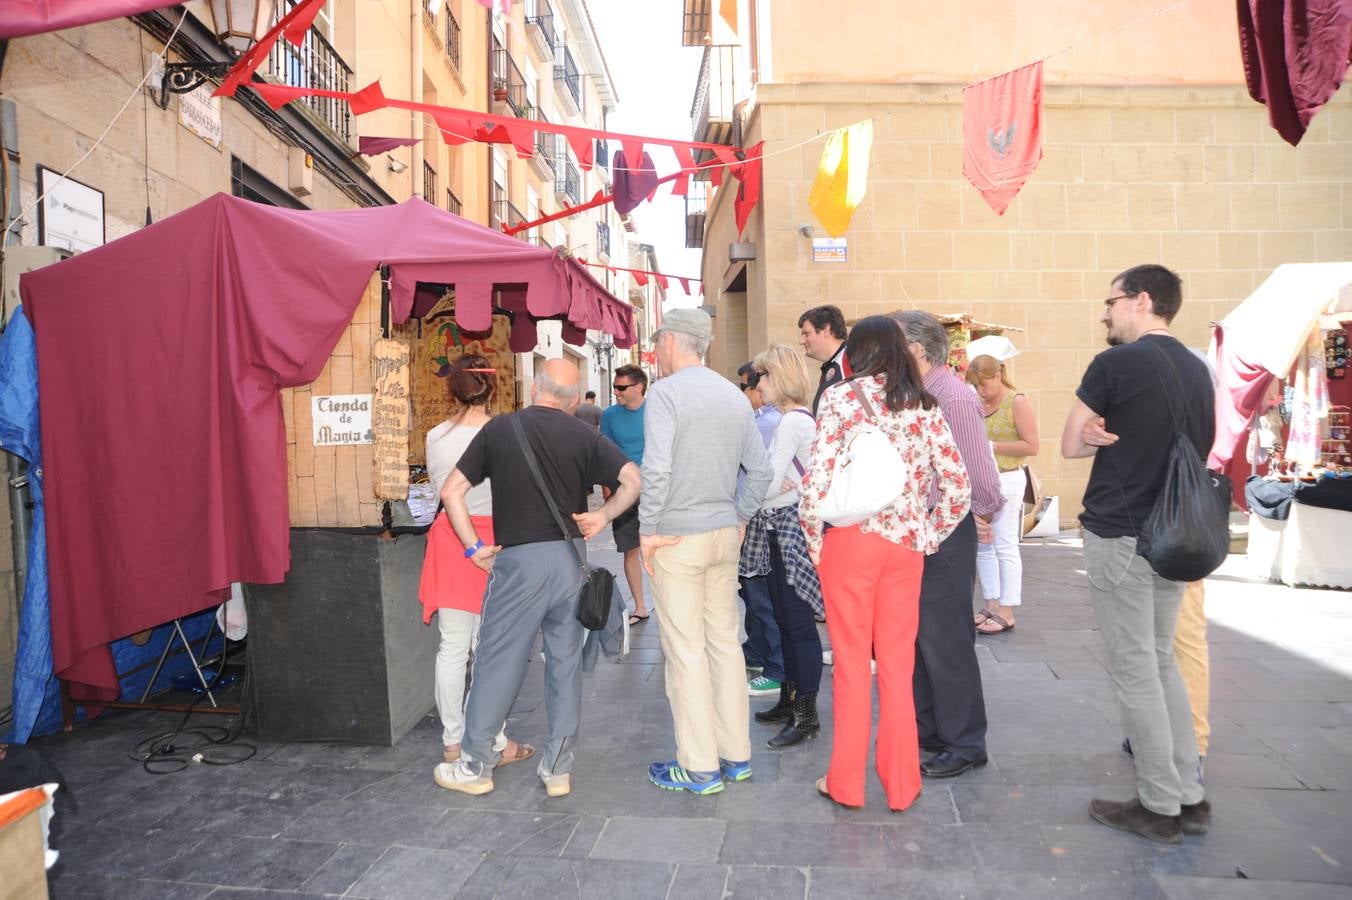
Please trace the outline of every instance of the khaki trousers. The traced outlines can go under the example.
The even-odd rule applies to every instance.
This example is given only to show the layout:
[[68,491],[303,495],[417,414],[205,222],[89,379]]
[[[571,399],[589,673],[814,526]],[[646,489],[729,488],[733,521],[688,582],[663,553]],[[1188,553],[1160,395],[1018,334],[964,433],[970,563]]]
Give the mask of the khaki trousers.
[[1199,755],[1205,757],[1209,741],[1209,659],[1204,608],[1204,584],[1201,580],[1187,584],[1180,606],[1174,642],[1174,658],[1188,694]]
[[740,549],[737,527],[729,527],[710,532],[681,536],[679,543],[661,548],[654,554],[652,587],[660,615],[661,646],[665,657],[665,684],[673,718],[679,764],[690,772],[718,772],[720,758],[737,762],[750,760],[749,707],[744,657],[739,637],[739,624],[737,567]]

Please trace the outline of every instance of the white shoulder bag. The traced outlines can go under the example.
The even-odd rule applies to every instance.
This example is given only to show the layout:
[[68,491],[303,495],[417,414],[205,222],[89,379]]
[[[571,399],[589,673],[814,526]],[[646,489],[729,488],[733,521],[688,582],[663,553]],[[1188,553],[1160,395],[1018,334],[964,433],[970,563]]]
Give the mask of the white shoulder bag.
[[878,426],[876,414],[863,394],[851,382],[849,390],[862,407],[867,418],[841,449],[835,460],[829,487],[818,511],[824,521],[834,526],[850,526],[864,521],[892,504],[907,488],[904,462],[894,445]]

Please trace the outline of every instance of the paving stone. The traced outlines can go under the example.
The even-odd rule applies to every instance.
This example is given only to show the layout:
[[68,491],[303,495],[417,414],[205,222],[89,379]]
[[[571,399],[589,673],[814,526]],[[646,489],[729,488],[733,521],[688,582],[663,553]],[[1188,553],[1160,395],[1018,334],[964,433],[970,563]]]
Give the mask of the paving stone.
[[1295,882],[1278,882],[1262,880],[1228,878],[1204,878],[1177,876],[1156,876],[1166,900],[1336,900],[1340,898],[1352,898],[1352,887]]
[[48,889],[53,900],[65,898],[79,898],[83,900],[200,900],[215,891],[217,886],[208,884],[193,884],[87,874],[82,875],[61,874],[49,876]]
[[353,844],[343,844],[301,886],[302,890],[324,894],[342,894],[349,890],[371,867],[382,855],[385,848]]
[[203,839],[191,850],[162,865],[152,867],[149,872],[152,876],[171,881],[198,881],[226,886],[296,890],[322,866],[338,849],[336,844],[227,835],[215,835]]
[[665,900],[706,900],[706,898],[721,898],[725,896],[731,867],[722,865],[682,863],[678,865]]
[[483,856],[459,851],[422,849],[393,846],[388,849],[349,890],[347,896],[383,900],[431,900],[455,897],[459,889],[482,862]]
[[717,863],[727,827],[726,822],[710,819],[666,819],[631,817],[613,817],[607,823],[589,857],[595,859],[667,861],[677,863]]
[[444,810],[351,800],[317,803],[285,828],[281,836],[294,840],[356,843],[384,847],[393,844],[434,848],[444,846],[448,812]]
[[807,868],[746,866],[733,865],[731,869],[725,891],[735,900],[794,900],[805,897],[807,888]]

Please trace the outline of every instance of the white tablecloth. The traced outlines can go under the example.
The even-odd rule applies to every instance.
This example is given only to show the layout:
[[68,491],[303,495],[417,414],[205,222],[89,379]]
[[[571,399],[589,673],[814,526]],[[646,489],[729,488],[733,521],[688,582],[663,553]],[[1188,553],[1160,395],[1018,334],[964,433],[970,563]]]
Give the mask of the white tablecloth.
[[1273,520],[1250,513],[1247,555],[1255,575],[1288,584],[1352,589],[1352,512],[1309,506],[1293,502],[1287,521]]

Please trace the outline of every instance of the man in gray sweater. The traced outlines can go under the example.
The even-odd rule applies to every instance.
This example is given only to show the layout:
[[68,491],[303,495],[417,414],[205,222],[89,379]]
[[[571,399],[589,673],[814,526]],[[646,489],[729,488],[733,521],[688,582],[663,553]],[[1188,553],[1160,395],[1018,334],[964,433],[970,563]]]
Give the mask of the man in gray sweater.
[[[737,569],[743,529],[769,488],[772,472],[748,402],[732,383],[703,365],[702,359],[712,337],[711,318],[699,309],[677,309],[666,313],[654,342],[657,364],[664,377],[648,393],[644,426],[643,486],[639,511],[640,548],[659,609],[666,689],[673,716],[678,758],[650,765],[649,779],[660,788],[710,794],[721,792],[725,780],[741,781],[750,777],[749,705],[739,630]],[[747,471],[745,488],[737,498],[738,468]]]

